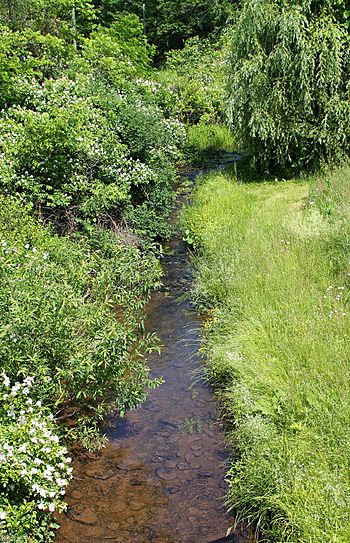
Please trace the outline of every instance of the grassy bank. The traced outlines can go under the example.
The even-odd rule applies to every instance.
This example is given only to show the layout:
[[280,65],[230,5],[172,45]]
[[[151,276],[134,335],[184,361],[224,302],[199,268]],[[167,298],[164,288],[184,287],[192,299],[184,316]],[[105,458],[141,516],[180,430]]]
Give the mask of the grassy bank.
[[350,169],[346,168],[311,182],[295,182],[238,184],[228,176],[220,174],[202,180],[184,217],[185,231],[198,250],[196,261],[198,272],[196,298],[209,311],[203,347],[208,355],[208,375],[217,388],[233,451],[233,459],[230,469],[229,503],[244,520],[255,522],[268,540],[282,542],[350,542],[349,424],[350,420],[349,380],[350,362],[348,298],[349,276],[349,212]]

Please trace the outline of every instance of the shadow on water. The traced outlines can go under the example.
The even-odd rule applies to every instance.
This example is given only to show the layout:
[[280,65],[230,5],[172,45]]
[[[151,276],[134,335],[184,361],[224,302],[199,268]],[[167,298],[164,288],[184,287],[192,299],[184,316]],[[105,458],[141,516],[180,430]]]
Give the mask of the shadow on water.
[[[104,429],[109,438],[107,447],[98,453],[82,453],[75,462],[75,477],[68,491],[68,510],[60,519],[61,527],[57,536],[57,543],[101,543],[107,541],[113,543],[211,543],[248,542],[248,536],[238,531],[226,538],[227,532],[233,521],[227,513],[222,499],[226,491],[225,474],[226,453],[224,446],[224,438],[210,388],[203,380],[202,363],[198,350],[200,339],[200,320],[186,295],[190,288],[190,274],[186,247],[179,234],[164,246],[165,256],[163,260],[165,275],[163,289],[154,293],[148,307],[148,329],[157,332],[163,346],[161,355],[153,354],[148,361],[154,377],[164,376],[165,384],[150,392],[148,400],[138,409],[128,413],[124,420],[113,414],[106,420]],[[236,158],[231,153],[213,162],[212,169],[222,167]],[[181,173],[180,186],[194,180],[199,170]],[[172,222],[176,223],[177,212],[187,195],[181,194],[172,217]]]

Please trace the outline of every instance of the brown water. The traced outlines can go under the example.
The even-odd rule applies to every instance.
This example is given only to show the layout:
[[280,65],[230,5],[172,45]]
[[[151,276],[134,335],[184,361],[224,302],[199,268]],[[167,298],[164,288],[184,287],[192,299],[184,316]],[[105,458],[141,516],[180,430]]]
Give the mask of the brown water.
[[[224,435],[219,423],[218,414],[210,389],[204,382],[202,361],[198,352],[201,323],[189,300],[184,298],[190,287],[190,278],[186,248],[178,235],[164,247],[167,255],[163,260],[165,276],[163,289],[155,293],[148,307],[148,329],[157,332],[163,346],[161,355],[154,354],[148,359],[154,377],[164,376],[165,384],[150,392],[149,399],[139,409],[129,412],[124,420],[115,415],[107,419],[105,430],[111,440],[100,453],[82,453],[74,463],[75,477],[68,491],[68,510],[60,519],[61,527],[58,532],[57,543],[101,543],[107,541],[113,543],[208,543],[225,537],[233,521],[227,513],[222,499],[226,491],[225,466],[227,455],[224,445]],[[237,531],[224,541],[247,542],[249,537]],[[177,220],[175,209],[173,220]],[[183,197],[178,200],[178,208]]]

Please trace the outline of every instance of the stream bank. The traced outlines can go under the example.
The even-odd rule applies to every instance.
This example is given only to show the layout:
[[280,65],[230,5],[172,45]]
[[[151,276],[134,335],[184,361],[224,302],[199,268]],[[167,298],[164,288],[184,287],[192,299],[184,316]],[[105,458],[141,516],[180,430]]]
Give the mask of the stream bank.
[[[223,500],[226,490],[225,476],[227,455],[224,444],[224,436],[211,390],[203,378],[203,364],[199,351],[201,322],[187,296],[190,289],[191,278],[186,247],[178,230],[172,241],[164,244],[163,264],[165,275],[162,289],[154,293],[148,307],[147,329],[157,333],[162,345],[162,353],[152,355],[147,359],[154,377],[164,377],[165,384],[150,392],[147,400],[139,409],[129,412],[124,419],[111,415],[103,428],[110,441],[102,451],[95,453],[84,452],[74,463],[74,479],[68,491],[68,510],[59,520],[61,526],[56,539],[57,543],[100,543],[105,540],[114,543],[210,543],[225,537],[234,520],[226,512]],[[200,172],[197,170],[181,174],[180,194],[171,220],[176,224],[178,211],[186,197],[186,189]],[[219,168],[235,159],[236,155],[230,154],[214,159],[212,167]],[[248,535],[238,532],[229,537],[229,541],[248,542]]]

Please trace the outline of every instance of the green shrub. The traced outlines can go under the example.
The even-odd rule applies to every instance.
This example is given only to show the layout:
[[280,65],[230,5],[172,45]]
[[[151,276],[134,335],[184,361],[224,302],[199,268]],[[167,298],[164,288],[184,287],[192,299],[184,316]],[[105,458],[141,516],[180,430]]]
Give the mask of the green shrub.
[[61,39],[50,35],[45,36],[37,32],[30,30],[22,32],[12,32],[6,27],[0,27],[0,110],[15,103],[21,103],[24,91],[26,90],[31,80],[36,79],[41,81],[46,77],[54,77],[58,75],[72,57],[74,49]]
[[[157,106],[142,102],[138,96],[118,95],[107,86],[103,87],[104,92],[113,98],[113,108],[101,109],[102,99],[96,105],[96,96],[86,93],[86,77],[75,82],[62,78],[29,87],[24,105],[11,107],[0,117],[0,153],[2,160],[0,171],[0,184],[6,193],[15,194],[35,204],[37,210],[63,228],[77,228],[82,221],[103,222],[108,216],[117,221],[128,217],[132,226],[153,238],[166,230],[166,218],[172,203],[171,184],[175,176],[173,164],[179,157],[185,136],[183,126],[174,120],[166,119]],[[145,228],[134,210],[136,206],[141,206],[149,227]],[[159,211],[159,219],[152,228],[152,216]]]
[[169,83],[177,98],[177,114],[182,121],[189,124],[196,124],[201,120],[211,122],[222,121],[225,96],[225,69],[226,41],[224,35],[217,43],[213,44],[208,40],[196,38],[189,39],[183,50],[167,52],[167,59],[164,72],[160,74],[161,80]]
[[310,3],[282,2],[263,0],[246,0],[232,32],[229,83],[230,92],[228,109],[232,130],[241,141],[243,148],[251,154],[255,171],[261,174],[267,170],[287,173],[318,167],[321,161],[335,161],[349,154],[349,130],[350,112],[349,89],[349,57],[346,36],[339,25],[324,11],[314,16],[308,7]]
[[88,38],[83,41],[83,47],[82,52],[83,56],[93,68],[96,75],[103,78],[114,84],[120,85],[125,77],[132,77],[136,75],[147,74],[150,70],[152,57],[154,53],[154,49],[148,44],[145,36],[143,35],[142,26],[137,17],[131,14],[125,15],[118,14],[110,27],[99,26],[97,30],[93,31]]
[[1,340],[0,353],[3,371],[13,380],[22,379],[34,373],[40,384],[40,400],[65,416],[73,407],[77,414],[76,435],[92,417],[102,417],[112,403],[122,412],[138,404],[145,398],[145,388],[155,385],[148,377],[148,369],[143,360],[143,352],[156,346],[153,337],[143,337],[139,332],[143,317],[143,307],[160,274],[158,262],[152,254],[142,252],[133,245],[123,243],[123,239],[107,231],[91,230],[90,239],[80,238],[77,242],[64,237],[57,237],[36,223],[17,204],[2,198],[0,212],[0,269],[1,291],[0,298]]

